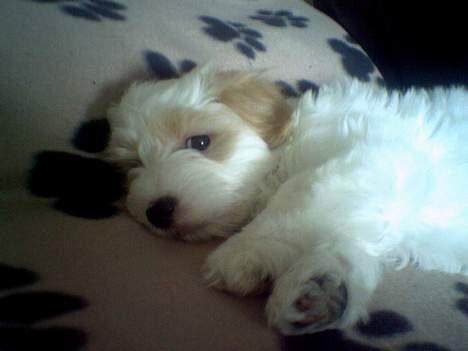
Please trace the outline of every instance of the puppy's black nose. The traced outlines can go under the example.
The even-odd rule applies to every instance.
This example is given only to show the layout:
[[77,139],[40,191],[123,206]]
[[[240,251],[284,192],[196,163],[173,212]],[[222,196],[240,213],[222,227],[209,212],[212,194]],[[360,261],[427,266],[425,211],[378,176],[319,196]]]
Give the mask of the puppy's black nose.
[[151,224],[158,228],[162,229],[166,229],[172,226],[173,220],[173,215],[177,205],[177,199],[168,196],[160,198],[154,202],[152,204],[146,211],[147,218]]

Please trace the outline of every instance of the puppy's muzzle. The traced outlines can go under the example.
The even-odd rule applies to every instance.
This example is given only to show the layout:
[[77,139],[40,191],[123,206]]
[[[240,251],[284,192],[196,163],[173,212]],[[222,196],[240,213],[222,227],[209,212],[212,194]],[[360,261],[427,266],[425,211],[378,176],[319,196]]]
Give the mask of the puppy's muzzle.
[[175,198],[168,196],[157,199],[155,202],[154,201],[151,205],[146,211],[146,216],[148,220],[151,224],[157,228],[162,229],[166,229],[170,228],[173,224],[174,220],[174,213],[176,209],[177,205],[177,201]]

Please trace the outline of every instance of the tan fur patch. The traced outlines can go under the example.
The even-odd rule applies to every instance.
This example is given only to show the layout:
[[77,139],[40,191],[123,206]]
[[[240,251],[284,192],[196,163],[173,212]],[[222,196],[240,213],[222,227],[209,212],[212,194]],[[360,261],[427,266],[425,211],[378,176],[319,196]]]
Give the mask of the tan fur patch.
[[212,145],[205,153],[207,157],[216,161],[221,162],[229,158],[233,152],[236,144],[237,134],[231,133],[221,133],[210,137],[212,140]]
[[219,72],[217,78],[221,85],[220,90],[219,101],[226,105],[234,111],[256,131],[268,144],[270,148],[274,148],[282,144],[290,134],[292,109],[275,84],[267,80],[260,77],[258,73],[253,73],[234,71]]

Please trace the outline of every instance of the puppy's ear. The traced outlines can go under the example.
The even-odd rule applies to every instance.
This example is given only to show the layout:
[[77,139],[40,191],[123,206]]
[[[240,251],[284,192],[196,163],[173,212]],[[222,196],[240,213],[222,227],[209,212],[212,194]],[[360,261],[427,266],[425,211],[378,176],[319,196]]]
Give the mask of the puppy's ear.
[[292,115],[292,109],[275,84],[261,77],[259,73],[255,73],[235,71],[217,72],[216,77],[217,84],[220,84],[218,101],[226,105],[235,112],[253,128],[267,143],[271,149],[275,148],[283,143],[289,135],[292,124],[291,113]]

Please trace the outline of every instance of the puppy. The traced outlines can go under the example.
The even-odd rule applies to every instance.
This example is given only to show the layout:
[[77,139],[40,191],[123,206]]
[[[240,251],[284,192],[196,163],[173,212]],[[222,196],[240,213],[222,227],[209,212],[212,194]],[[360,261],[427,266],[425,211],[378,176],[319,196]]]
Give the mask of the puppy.
[[184,240],[196,240],[232,236],[208,257],[204,270],[205,279],[211,285],[241,295],[260,291],[272,285],[266,311],[269,324],[284,334],[303,334],[334,328],[345,328],[366,315],[366,307],[386,267],[401,268],[412,262],[424,269],[434,269],[451,273],[468,273],[468,142],[468,91],[461,89],[422,91],[411,90],[404,95],[388,92],[382,88],[353,81],[321,88],[317,96],[309,92],[290,106],[273,84],[255,73],[235,72],[218,72],[205,67],[174,80],[138,83],[131,86],[120,102],[109,110],[112,135],[107,157],[128,167],[129,190],[126,204],[131,216],[159,235]]

